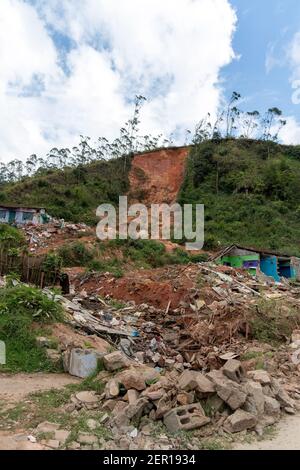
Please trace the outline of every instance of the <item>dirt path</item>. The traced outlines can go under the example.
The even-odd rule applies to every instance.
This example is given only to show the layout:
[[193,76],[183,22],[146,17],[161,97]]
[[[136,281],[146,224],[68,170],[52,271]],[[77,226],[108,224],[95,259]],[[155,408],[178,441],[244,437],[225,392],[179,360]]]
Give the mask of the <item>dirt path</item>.
[[[81,380],[66,374],[49,374],[41,373],[29,374],[21,373],[16,375],[8,374],[0,374],[0,404],[5,407],[20,401],[29,394],[34,392],[48,390],[53,388],[58,389],[62,388],[68,384],[77,383]],[[0,431],[0,450],[42,450],[44,447],[37,443],[30,442],[26,433],[21,432],[13,435],[10,431]]]
[[273,438],[249,444],[242,444],[235,447],[235,450],[300,450],[300,414],[297,415],[284,418],[286,419],[281,420],[276,429],[276,433]]
[[81,380],[66,374],[53,374],[39,373],[29,374],[21,373],[19,374],[0,374],[0,402],[12,403],[18,401],[27,395],[34,392],[54,388],[58,389],[63,387],[68,384],[77,383]]

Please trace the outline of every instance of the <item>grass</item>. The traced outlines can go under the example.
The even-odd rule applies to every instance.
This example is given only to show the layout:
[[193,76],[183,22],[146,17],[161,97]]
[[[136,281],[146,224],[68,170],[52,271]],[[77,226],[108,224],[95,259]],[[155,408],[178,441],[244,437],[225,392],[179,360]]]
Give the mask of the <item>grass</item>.
[[6,354],[7,364],[0,366],[0,371],[15,372],[55,371],[55,367],[46,357],[44,349],[39,347],[36,342],[36,338],[39,334],[39,329],[33,329],[33,323],[43,326],[51,323],[54,321],[63,321],[63,311],[61,305],[50,299],[39,289],[27,286],[19,283],[18,285],[5,287],[0,289],[0,339],[6,342]]

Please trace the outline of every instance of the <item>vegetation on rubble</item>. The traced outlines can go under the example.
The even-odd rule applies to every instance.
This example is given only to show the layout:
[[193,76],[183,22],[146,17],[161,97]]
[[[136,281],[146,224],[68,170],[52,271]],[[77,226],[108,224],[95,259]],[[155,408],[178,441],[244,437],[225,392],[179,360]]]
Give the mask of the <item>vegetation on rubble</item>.
[[[44,350],[37,346],[36,342],[36,338],[39,334],[38,324],[42,327],[54,321],[63,321],[63,312],[60,304],[50,299],[39,289],[20,284],[15,286],[11,285],[0,289],[0,339],[5,341],[7,362],[5,366],[0,366],[0,370],[13,371],[21,371],[30,372],[44,370],[52,370],[53,366],[47,359]],[[38,326],[33,329],[33,322]]]
[[172,251],[168,252],[164,244],[160,242],[152,240],[121,240],[117,239],[106,242],[98,242],[93,248],[87,248],[84,244],[77,242],[68,245],[64,245],[58,249],[58,255],[62,260],[63,265],[68,267],[81,266],[87,267],[87,270],[101,272],[110,272],[117,277],[121,277],[125,268],[129,263],[132,267],[149,269],[171,264],[187,264],[190,262],[198,262],[207,260],[207,256],[202,254],[190,254],[180,248],[176,248]]
[[300,236],[300,146],[285,146],[269,141],[260,141],[241,139],[226,139],[203,142],[192,147],[188,161],[185,179],[179,197],[179,203],[201,203],[205,205],[205,247],[209,249],[216,248],[220,245],[236,243],[273,250],[277,250],[300,256],[299,240]]
[[26,246],[26,241],[22,231],[12,226],[5,224],[0,224],[0,249],[9,250],[13,250],[23,248]]

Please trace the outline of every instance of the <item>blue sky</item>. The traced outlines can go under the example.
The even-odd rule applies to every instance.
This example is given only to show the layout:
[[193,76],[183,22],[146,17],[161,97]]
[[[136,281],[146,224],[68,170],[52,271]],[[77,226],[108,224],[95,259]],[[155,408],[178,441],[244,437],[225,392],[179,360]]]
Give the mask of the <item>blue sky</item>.
[[222,70],[221,74],[224,80],[227,95],[229,96],[232,90],[239,91],[245,99],[244,105],[246,109],[263,111],[272,106],[277,106],[285,113],[300,117],[300,107],[292,102],[292,90],[290,81],[291,75],[291,70],[287,56],[289,48],[295,34],[300,28],[300,2],[296,0],[231,0],[231,4],[236,8],[238,20],[237,27],[233,41],[233,47],[236,53],[241,56],[240,60],[236,60]]
[[60,0],[0,0],[0,61],[0,161],[26,157],[33,153],[44,155],[54,146],[70,147],[77,143],[81,134],[90,136],[95,140],[100,136],[117,137],[120,127],[132,116],[132,102],[136,94],[143,94],[148,100],[142,111],[141,132],[168,136],[176,131],[179,143],[183,142],[186,129],[193,130],[197,122],[209,112],[215,116],[234,90],[242,94],[241,108],[248,111],[258,110],[262,113],[272,106],[280,108],[287,123],[280,136],[282,142],[300,144],[300,47],[300,0]]

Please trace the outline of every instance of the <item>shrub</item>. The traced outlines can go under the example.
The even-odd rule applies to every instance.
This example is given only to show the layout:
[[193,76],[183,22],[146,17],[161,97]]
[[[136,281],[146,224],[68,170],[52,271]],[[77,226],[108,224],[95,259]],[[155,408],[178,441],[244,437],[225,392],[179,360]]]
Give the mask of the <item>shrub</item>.
[[18,229],[7,224],[0,224],[0,248],[9,249],[16,248],[25,247],[26,243],[25,236],[24,238],[23,232],[22,232]]
[[82,243],[78,242],[74,242],[69,245],[65,245],[59,248],[58,254],[62,261],[63,266],[73,267],[76,266],[87,266],[93,259],[93,253]]

